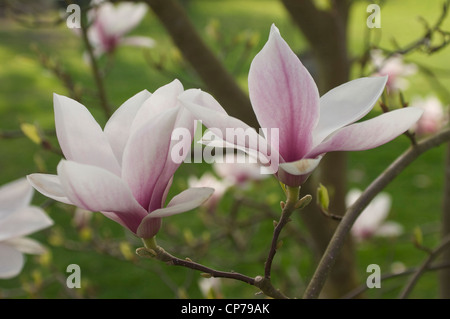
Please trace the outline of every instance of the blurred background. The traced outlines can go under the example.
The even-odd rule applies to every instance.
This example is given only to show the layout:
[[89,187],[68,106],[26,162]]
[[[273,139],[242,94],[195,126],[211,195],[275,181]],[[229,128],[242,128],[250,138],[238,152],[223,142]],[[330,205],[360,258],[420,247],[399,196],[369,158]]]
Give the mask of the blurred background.
[[[52,93],[74,97],[88,108],[102,126],[109,118],[101,105],[105,99],[112,111],[133,95],[144,89],[151,92],[177,78],[188,88],[200,88],[221,97],[220,85],[190,57],[179,33],[177,39],[164,22],[165,18],[158,9],[158,1],[148,1],[151,5],[143,18],[127,35],[148,37],[154,40],[154,46],[121,45],[94,58],[103,87],[103,101],[85,43],[78,29],[71,29],[66,25],[67,3],[55,0],[25,1],[0,1],[0,184],[37,172],[54,173],[61,157],[54,130]],[[429,97],[438,105],[439,129],[446,123],[447,106],[450,102],[450,49],[446,47],[450,22],[443,9],[444,1],[349,1],[344,9],[333,7],[332,1],[309,1],[321,15],[309,17],[325,30],[312,24],[309,31],[296,20],[294,1],[266,0],[185,0],[172,1],[191,23],[198,37],[237,86],[243,95],[247,97],[247,76],[251,61],[267,40],[271,24],[275,23],[284,38],[318,82],[322,94],[346,80],[391,71],[400,80],[384,94],[383,103],[392,109],[416,103],[424,105]],[[121,227],[98,213],[81,212],[74,207],[52,202],[35,191],[33,204],[42,207],[55,222],[53,226],[30,236],[47,246],[48,253],[39,256],[27,255],[25,265],[20,275],[10,279],[0,279],[0,298],[259,298],[256,288],[243,283],[226,280],[205,283],[198,272],[138,257],[134,252],[141,245],[140,241]],[[176,194],[208,173],[224,192],[214,204],[191,212],[166,218],[158,235],[158,243],[168,251],[181,258],[187,257],[213,268],[256,276],[262,273],[273,230],[273,220],[279,220],[279,204],[284,195],[278,182],[271,176],[261,180],[248,175],[243,183],[228,179],[216,167],[203,163],[185,163],[177,171],[171,193]],[[427,256],[427,248],[432,249],[440,243],[446,148],[442,145],[421,156],[384,190],[391,198],[386,222],[396,222],[395,231],[364,236],[353,235],[351,265],[356,278],[352,285],[332,297],[357,296],[357,289],[365,286],[368,264],[378,264],[383,274],[398,274],[383,281],[380,289],[366,289],[363,298],[395,298],[407,282],[411,269],[418,267]],[[275,257],[272,279],[274,284],[288,295],[300,297],[314,271],[321,248],[310,222],[302,215],[317,214],[319,222],[333,227],[334,223],[315,210],[297,214],[282,234],[283,245]],[[344,166],[333,166],[341,175],[340,182],[333,186],[333,181],[319,175],[312,178],[313,182],[328,183],[330,193],[340,198],[336,210],[345,203],[343,194],[354,188],[363,190],[397,157],[410,146],[410,141],[405,135],[374,150],[346,154]],[[439,298],[439,274],[430,270],[421,276],[410,298]],[[77,263],[81,269],[81,288],[68,289],[66,266]],[[369,28],[367,6],[373,3],[380,5],[380,28]],[[326,30],[339,30],[329,25],[340,15],[345,17],[345,28],[334,34]],[[238,104],[217,98],[230,113],[240,115]],[[339,78],[326,80],[328,70],[344,68]],[[435,132],[431,129],[415,134],[418,139]],[[368,117],[381,113],[382,109],[378,103]],[[345,62],[323,62],[339,58],[343,53]],[[89,2],[76,2],[84,9]],[[253,120],[241,110],[248,123]],[[314,184],[304,192],[316,190]],[[391,63],[391,70],[382,69]]]

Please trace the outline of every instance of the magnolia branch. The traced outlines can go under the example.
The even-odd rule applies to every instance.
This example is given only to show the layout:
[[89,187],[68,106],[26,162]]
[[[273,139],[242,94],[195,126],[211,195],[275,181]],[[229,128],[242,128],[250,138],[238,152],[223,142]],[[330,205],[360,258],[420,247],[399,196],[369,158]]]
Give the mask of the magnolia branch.
[[287,299],[287,297],[272,286],[269,280],[261,276],[258,276],[254,278],[235,272],[228,272],[216,270],[195,262],[187,258],[185,259],[181,259],[170,254],[161,247],[157,245],[153,237],[151,240],[143,240],[145,247],[138,248],[136,252],[139,256],[149,258],[154,258],[164,262],[170,265],[186,267],[187,268],[203,272],[202,276],[206,277],[227,278],[241,281],[259,288],[267,296],[277,299]]
[[89,40],[88,35],[88,27],[86,23],[85,19],[81,19],[81,31],[82,37],[89,59],[89,61],[94,78],[97,87],[100,100],[100,104],[104,112],[106,117],[109,118],[112,114],[110,106],[107,98],[106,91],[104,86],[103,79],[98,66],[96,58],[94,54],[93,48]]
[[380,175],[372,182],[353,205],[348,208],[342,220],[339,224],[309,284],[304,293],[304,298],[318,298],[321,291],[338,255],[353,224],[362,211],[379,192],[383,189],[392,181],[407,167],[422,154],[429,150],[442,144],[450,140],[450,129],[447,129],[435,135],[412,146],[400,156]]
[[446,249],[447,249],[450,244],[450,234],[444,238],[439,246],[429,253],[429,255],[426,259],[417,270],[410,279],[402,291],[399,297],[401,299],[407,298],[410,293],[420,277],[429,267],[429,266],[434,260],[436,258]]

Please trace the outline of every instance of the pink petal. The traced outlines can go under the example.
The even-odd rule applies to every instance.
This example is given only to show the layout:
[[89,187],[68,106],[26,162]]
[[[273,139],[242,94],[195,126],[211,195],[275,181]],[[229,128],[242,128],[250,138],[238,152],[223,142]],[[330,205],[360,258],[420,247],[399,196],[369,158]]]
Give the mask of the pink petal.
[[338,129],[354,122],[360,119],[370,112],[376,102],[379,98],[383,91],[388,77],[371,77],[369,78],[360,78],[343,84],[331,90],[320,98],[320,116],[319,121],[313,132],[314,145],[318,145],[329,135]]
[[354,151],[371,149],[386,143],[390,141],[406,131],[420,118],[423,112],[421,109],[414,107],[410,107],[392,111],[363,122],[350,125],[340,129],[311,151],[307,156],[312,158],[325,153],[333,151]]
[[178,214],[189,211],[202,205],[213,193],[214,189],[206,187],[202,187],[200,188],[190,188],[175,196],[165,208],[158,209],[152,212],[145,218],[143,220],[137,231],[137,235],[142,238],[149,238],[153,237],[155,233],[152,230],[151,224],[154,219],[158,219],[176,214]]
[[56,133],[62,150],[67,160],[72,160],[81,163],[101,167],[106,169],[119,176],[120,174],[120,167],[106,136],[99,125],[85,107],[77,101],[60,95],[54,94],[54,104]]
[[58,176],[56,175],[34,173],[36,174],[31,174],[27,176],[29,183],[38,191],[45,196],[60,202],[68,204],[73,206],[73,204],[66,196],[62,187]]
[[133,232],[135,232],[142,219],[147,215],[147,211],[137,202],[129,188],[119,177],[104,169],[97,167],[64,160],[58,164],[58,175],[65,193],[71,202],[75,205],[86,210],[113,213],[116,215],[118,221]]
[[272,25],[269,39],[261,51],[255,56],[250,68],[248,81],[250,98],[259,123],[262,128],[278,128],[280,140],[280,153],[286,161],[294,161],[303,157],[308,151],[312,144],[312,131],[316,124],[319,116],[319,93],[316,85],[310,74],[284,40],[276,27]]
[[31,201],[33,194],[33,189],[25,177],[17,180],[10,182],[0,187],[0,220],[10,214],[16,210],[26,207]]
[[147,90],[143,90],[126,101],[116,110],[105,125],[104,132],[110,144],[119,164],[121,164],[123,152],[131,130],[131,126],[139,109],[141,108],[143,104],[151,95]]
[[[169,108],[169,109],[150,120],[138,130],[132,134],[125,148],[123,157],[122,178],[127,183],[131,190],[133,195],[142,207],[148,208],[155,188],[159,178],[163,171],[167,161],[171,159],[169,149],[171,142],[172,133],[178,114],[179,108]],[[167,182],[166,185],[158,185],[164,190],[166,188]],[[161,196],[159,199],[159,206],[161,201]]]

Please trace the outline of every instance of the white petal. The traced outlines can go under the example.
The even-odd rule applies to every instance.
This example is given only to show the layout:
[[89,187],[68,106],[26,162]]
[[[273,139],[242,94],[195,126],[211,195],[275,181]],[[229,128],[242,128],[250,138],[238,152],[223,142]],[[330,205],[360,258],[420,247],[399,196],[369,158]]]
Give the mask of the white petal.
[[58,176],[56,175],[35,173],[36,174],[31,174],[27,176],[29,183],[38,191],[45,196],[60,202],[68,204],[73,206],[73,204],[67,197],[62,187]]
[[320,98],[320,114],[319,121],[313,132],[313,145],[317,145],[333,132],[338,129],[354,122],[360,119],[370,112],[376,102],[382,93],[387,81],[387,76],[383,77],[378,77],[360,78],[343,84],[331,90]]
[[99,125],[85,107],[77,101],[60,95],[54,94],[54,100],[55,122],[57,136],[62,150],[67,160],[72,160],[80,163],[102,167],[112,172],[117,175],[120,175],[120,167],[113,152],[106,136]]
[[150,48],[155,46],[155,42],[152,38],[141,36],[128,36],[130,37],[125,37],[121,39],[120,44],[141,47],[145,47]]
[[298,161],[286,163],[282,163],[278,166],[282,169],[288,173],[294,175],[303,175],[310,174],[319,164],[322,158],[321,155],[320,157],[313,159],[302,159]]
[[9,279],[14,277],[18,275],[21,271],[23,267],[24,263],[24,258],[22,254],[18,250],[11,246],[5,243],[0,242],[0,279]]
[[0,220],[10,214],[16,210],[27,206],[31,201],[33,194],[33,189],[25,177],[11,182],[10,182],[0,187]]
[[24,237],[18,237],[16,238],[12,238],[5,241],[4,242],[10,245],[15,248],[19,251],[26,254],[34,254],[39,255],[45,253],[47,250],[44,246],[35,240],[30,238]]
[[306,155],[313,158],[324,153],[334,151],[354,151],[365,150],[377,147],[392,140],[406,131],[419,119],[423,112],[420,108],[409,107],[385,113],[372,119],[362,122],[350,125],[340,129],[334,133],[310,152]]
[[131,126],[139,109],[141,108],[143,104],[152,94],[146,90],[143,90],[129,99],[120,106],[109,119],[105,126],[104,132],[120,165],[122,162],[122,157],[125,146],[130,134]]
[[17,237],[25,236],[33,233],[53,225],[53,222],[42,209],[38,207],[30,206],[16,211],[12,214],[8,216],[0,221],[0,241]]

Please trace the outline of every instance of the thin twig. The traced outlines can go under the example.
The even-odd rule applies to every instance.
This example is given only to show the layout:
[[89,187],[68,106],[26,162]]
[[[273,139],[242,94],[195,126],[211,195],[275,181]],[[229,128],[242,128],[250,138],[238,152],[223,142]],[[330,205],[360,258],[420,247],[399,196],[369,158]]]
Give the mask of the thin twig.
[[100,100],[100,104],[107,119],[110,117],[112,113],[107,97],[102,75],[98,66],[96,58],[94,54],[93,48],[88,37],[88,27],[84,17],[81,21],[81,32],[83,41],[88,55],[91,68],[97,88]]
[[353,224],[363,210],[377,194],[391,182],[407,167],[422,154],[429,150],[442,144],[450,140],[450,129],[446,129],[435,135],[412,146],[400,156],[381,174],[372,182],[353,205],[348,208],[342,220],[339,224],[309,284],[304,293],[304,298],[318,298],[320,293],[340,251]]
[[413,275],[408,282],[402,291],[399,296],[400,299],[406,299],[411,292],[418,280],[427,269],[434,259],[439,256],[442,252],[450,243],[450,235],[444,238],[439,246],[429,253],[429,255],[422,264]]
[[[397,273],[391,273],[385,274],[380,277],[380,281],[382,282],[387,280],[396,278],[409,275],[417,272],[419,268],[420,267],[413,267]],[[365,284],[364,284],[359,287],[348,293],[340,299],[351,299],[356,297],[364,292],[369,289],[371,289]],[[424,270],[426,271],[434,271],[443,269],[450,268],[450,263],[443,263],[441,264],[429,266]]]

